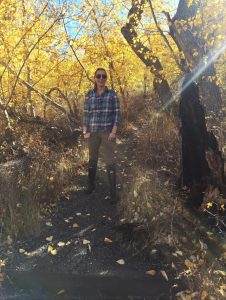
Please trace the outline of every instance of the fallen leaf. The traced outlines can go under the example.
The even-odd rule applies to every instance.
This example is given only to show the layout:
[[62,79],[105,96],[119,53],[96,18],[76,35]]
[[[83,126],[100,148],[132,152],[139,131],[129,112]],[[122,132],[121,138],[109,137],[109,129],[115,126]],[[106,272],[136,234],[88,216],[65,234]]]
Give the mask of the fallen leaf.
[[226,272],[222,270],[216,270],[215,269],[214,274],[218,274],[224,276],[226,276]]
[[53,240],[53,236],[50,236],[45,239],[50,242]]
[[125,261],[122,259],[120,259],[116,261],[118,264],[123,265],[125,264]]
[[90,243],[90,241],[85,239],[83,241],[83,245],[91,244]]
[[226,297],[226,284],[224,284],[220,286],[219,292],[220,292],[222,296]]
[[57,250],[55,249],[54,249],[50,251],[52,255],[56,255],[57,254]]
[[138,196],[138,194],[136,190],[135,189],[133,193],[135,198],[139,197]]
[[106,237],[105,236],[104,241],[106,244],[111,244],[112,242],[112,240]]
[[190,260],[186,259],[184,263],[185,263],[186,267],[191,268],[195,267],[194,266],[194,265]]
[[0,261],[0,267],[2,267],[6,265],[7,259],[2,260],[1,258]]
[[53,226],[51,222],[46,222],[46,225],[51,227],[52,226]]
[[201,300],[205,300],[208,295],[208,292],[204,290],[201,292],[201,297],[200,295],[201,299]]
[[71,226],[74,228],[78,228],[79,226],[79,224],[75,223]]
[[69,219],[65,219],[63,220],[67,223],[69,223]]
[[172,265],[172,268],[176,269],[176,267],[174,263],[172,261],[171,267]]
[[78,216],[81,216],[81,213],[79,212],[75,214]]
[[91,253],[91,246],[92,245],[88,244],[88,248]]
[[58,245],[60,247],[65,246],[65,243],[63,242],[58,242],[57,246]]
[[9,245],[13,243],[13,240],[9,234],[7,237],[7,244]]
[[25,252],[25,250],[23,249],[19,249],[19,253],[21,253],[21,254]]
[[58,290],[57,295],[61,295],[61,294],[65,293],[65,290],[63,289],[59,291]]
[[198,298],[193,298],[191,292],[188,290],[184,291],[183,291],[176,294],[177,298],[175,299],[186,300],[193,300]]
[[153,254],[157,253],[157,250],[156,249],[152,249],[151,252],[151,254]]
[[53,247],[49,245],[47,251],[50,252],[53,250]]
[[161,270],[161,273],[164,278],[168,281],[169,280],[167,275],[165,271],[163,270]]
[[146,274],[151,276],[155,276],[157,273],[157,271],[155,270],[148,270],[150,271],[146,271]]
[[182,251],[177,250],[175,253],[181,256],[183,256],[183,255]]

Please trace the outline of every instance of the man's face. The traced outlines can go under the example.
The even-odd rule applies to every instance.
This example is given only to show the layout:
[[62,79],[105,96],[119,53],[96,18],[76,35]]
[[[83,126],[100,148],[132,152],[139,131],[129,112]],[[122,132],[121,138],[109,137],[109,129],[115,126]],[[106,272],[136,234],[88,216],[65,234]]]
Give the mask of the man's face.
[[97,87],[104,87],[106,83],[107,77],[107,75],[105,71],[101,70],[100,70],[95,74],[95,78],[94,78],[97,85]]

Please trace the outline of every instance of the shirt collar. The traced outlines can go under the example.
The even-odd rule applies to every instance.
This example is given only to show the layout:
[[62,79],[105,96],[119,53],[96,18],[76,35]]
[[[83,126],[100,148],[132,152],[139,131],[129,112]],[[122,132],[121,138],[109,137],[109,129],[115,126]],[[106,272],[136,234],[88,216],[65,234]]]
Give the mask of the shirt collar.
[[[105,89],[102,95],[100,96],[102,96],[109,91],[108,87],[106,86],[105,85]],[[99,97],[100,95],[97,94],[97,90],[95,88],[94,91],[95,96]]]

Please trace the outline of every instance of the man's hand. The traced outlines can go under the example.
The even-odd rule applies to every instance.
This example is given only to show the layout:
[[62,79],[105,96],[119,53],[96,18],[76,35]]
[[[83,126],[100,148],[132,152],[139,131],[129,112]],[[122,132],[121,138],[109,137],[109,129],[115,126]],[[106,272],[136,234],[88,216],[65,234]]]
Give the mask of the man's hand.
[[116,137],[116,133],[112,132],[109,134],[108,140],[111,141],[115,139]]
[[89,139],[90,138],[90,134],[91,133],[87,132],[83,135],[84,137],[84,139]]

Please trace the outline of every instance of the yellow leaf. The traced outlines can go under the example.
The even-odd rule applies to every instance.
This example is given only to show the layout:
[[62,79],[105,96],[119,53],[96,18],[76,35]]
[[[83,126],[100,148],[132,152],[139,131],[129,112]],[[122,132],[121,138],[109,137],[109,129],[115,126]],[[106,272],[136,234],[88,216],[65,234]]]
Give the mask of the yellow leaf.
[[52,181],[54,180],[54,177],[49,177],[49,180]]
[[224,276],[226,276],[226,272],[221,270],[216,270],[215,269],[214,274],[218,274]]
[[46,251],[51,252],[53,249],[53,247],[49,245],[48,248],[48,250]]
[[191,268],[195,267],[194,266],[194,265],[191,261],[190,262],[187,258],[184,263],[185,263],[186,267]]
[[150,271],[146,271],[146,274],[151,276],[155,276],[157,274],[156,270],[148,270]]
[[58,250],[55,249],[51,250],[51,254],[54,255],[58,254],[57,253],[57,251]]
[[79,224],[75,223],[71,226],[74,228],[78,228],[79,226]]
[[209,208],[213,206],[213,203],[212,202],[208,202],[207,204],[207,208]]
[[5,265],[7,261],[7,259],[4,260],[0,259],[0,267],[5,266]]

